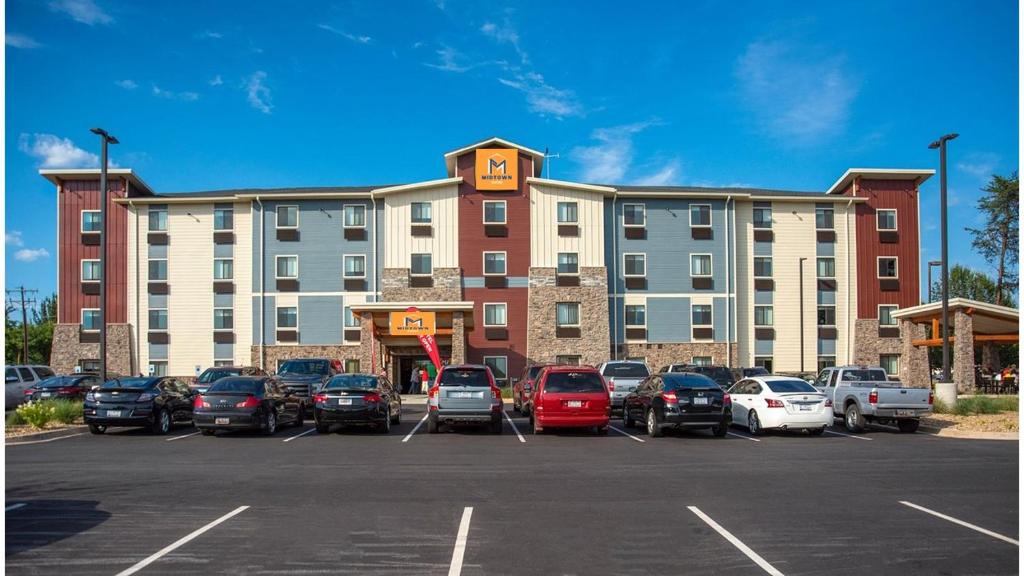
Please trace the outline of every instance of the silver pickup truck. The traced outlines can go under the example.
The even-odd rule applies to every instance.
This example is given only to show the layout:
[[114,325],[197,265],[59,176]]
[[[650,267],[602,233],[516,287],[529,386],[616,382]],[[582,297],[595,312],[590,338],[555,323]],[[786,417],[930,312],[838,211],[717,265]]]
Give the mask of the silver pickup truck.
[[931,390],[926,388],[905,388],[897,381],[889,381],[883,368],[862,366],[827,367],[819,375],[813,385],[831,400],[834,417],[843,419],[848,431],[856,433],[864,431],[868,422],[889,423],[895,424],[902,433],[913,433],[918,429],[920,418],[931,414],[933,399]]

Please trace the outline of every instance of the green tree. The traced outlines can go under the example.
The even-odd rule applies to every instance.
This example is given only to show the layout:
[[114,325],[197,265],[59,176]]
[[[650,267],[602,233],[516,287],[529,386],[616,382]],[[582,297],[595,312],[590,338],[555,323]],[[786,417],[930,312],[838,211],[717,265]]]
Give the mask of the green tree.
[[[986,194],[978,200],[978,209],[987,217],[983,228],[966,228],[973,236],[972,245],[987,262],[996,269],[996,275],[993,304],[1005,305],[1005,298],[1009,293],[1017,293],[1019,244],[1019,186],[1018,173],[1014,172],[1008,177],[993,175],[988,185],[982,189]],[[952,277],[950,287],[953,287]]]
[[[1015,307],[1014,298],[1008,287],[1003,288],[1002,295],[998,298],[997,286],[995,282],[984,273],[975,271],[961,265],[954,265],[950,271],[949,298],[964,298],[994,304],[1001,302],[1003,306]],[[941,279],[933,283],[933,294],[941,294]]]
[[23,363],[45,365],[49,363],[51,354],[53,333],[56,322],[56,296],[52,295],[43,300],[39,307],[30,311],[28,331],[28,351],[27,360],[23,352],[23,333],[20,318],[20,312],[8,305],[5,310],[5,360],[8,365]]

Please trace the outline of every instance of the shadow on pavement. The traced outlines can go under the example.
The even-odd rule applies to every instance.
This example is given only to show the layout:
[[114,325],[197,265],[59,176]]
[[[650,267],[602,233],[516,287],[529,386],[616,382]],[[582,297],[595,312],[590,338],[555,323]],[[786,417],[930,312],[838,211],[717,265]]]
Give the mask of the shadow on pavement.
[[[6,557],[14,556],[22,552],[46,546],[89,530],[103,523],[112,515],[108,512],[97,509],[99,502],[88,500],[24,500],[25,506],[5,513],[5,535]],[[12,505],[15,501],[8,501],[8,506]]]

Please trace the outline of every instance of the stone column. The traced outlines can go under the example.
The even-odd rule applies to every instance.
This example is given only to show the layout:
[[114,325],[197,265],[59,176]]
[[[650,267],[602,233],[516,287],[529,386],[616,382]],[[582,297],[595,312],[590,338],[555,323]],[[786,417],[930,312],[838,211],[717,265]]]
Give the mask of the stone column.
[[[360,314],[360,348],[358,357],[360,362],[360,372],[369,373],[373,370],[373,346],[377,345],[373,337],[373,331],[372,312],[365,311]],[[378,373],[382,370],[381,361],[382,359],[378,356],[376,360],[376,369]]]
[[973,323],[972,317],[961,310],[956,310],[953,323],[956,338],[951,347],[952,359],[952,377],[957,386],[958,393],[962,394],[974,391],[975,385],[974,370]]
[[994,342],[985,342],[982,347],[982,365],[989,368],[993,373],[999,371],[1001,368],[999,358],[998,348]]
[[466,362],[466,342],[464,313],[460,311],[454,311],[453,316],[452,327],[451,364],[461,364]]
[[930,380],[927,347],[917,347],[912,344],[913,339],[924,339],[924,326],[918,325],[907,319],[903,319],[900,323],[901,344],[900,365],[900,379],[904,386],[919,388],[930,388]]

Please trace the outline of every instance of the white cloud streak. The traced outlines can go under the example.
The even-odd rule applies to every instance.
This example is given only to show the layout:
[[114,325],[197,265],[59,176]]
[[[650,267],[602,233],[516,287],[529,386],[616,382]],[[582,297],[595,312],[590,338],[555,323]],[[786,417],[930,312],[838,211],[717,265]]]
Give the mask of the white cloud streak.
[[195,101],[199,99],[199,93],[187,91],[183,92],[175,92],[162,89],[156,85],[152,85],[152,94],[158,97],[171,100],[188,101]]
[[273,106],[271,102],[271,91],[264,83],[267,78],[266,72],[262,71],[257,71],[248,78],[246,82],[246,88],[248,102],[254,108],[265,114],[271,114]]
[[115,85],[124,89],[129,90],[133,90],[137,88],[138,84],[132,80],[128,79],[123,80],[115,81]]
[[12,33],[5,33],[5,44],[14,48],[27,49],[35,49],[43,46],[43,45],[27,35]]
[[995,173],[999,160],[997,155],[990,153],[970,153],[955,165],[957,169],[968,174],[977,179],[982,180],[988,180]]
[[504,85],[520,91],[525,95],[529,109],[542,116],[552,116],[559,119],[571,116],[584,116],[584,111],[573,91],[566,89],[559,89],[547,83],[542,75],[535,72],[529,71],[527,72],[513,72],[510,78],[499,78],[499,82]]
[[106,25],[110,24],[114,22],[114,18],[109,15],[92,0],[53,0],[48,4],[51,10],[62,13],[81,23],[92,26],[97,24]]
[[317,27],[343,37],[356,43],[365,44],[372,42],[372,38],[370,36],[353,34],[326,24],[318,24]]
[[[591,138],[597,141],[596,145],[575,147],[570,152],[570,157],[581,166],[580,174],[582,182],[605,183],[621,183],[632,166],[634,155],[633,136],[659,123],[655,121],[645,121],[614,127],[597,129],[592,132]],[[671,163],[653,174],[642,179],[651,185],[658,183],[664,184],[676,178],[678,171],[678,164]]]
[[211,86],[219,86],[223,84],[224,83],[222,77],[218,74],[207,83]]
[[520,42],[520,38],[517,31],[510,21],[506,18],[503,24],[499,25],[492,22],[487,22],[479,29],[483,34],[493,39],[500,44],[510,44],[519,56],[523,65],[529,64],[529,58],[527,54],[521,47]]
[[45,248],[31,249],[22,249],[15,252],[15,259],[25,262],[33,262],[41,258],[47,258],[50,254]]
[[5,245],[13,247],[20,247],[24,245],[21,231],[13,230],[5,233]]
[[205,30],[197,35],[199,38],[212,39],[223,39],[223,34],[219,32],[209,30]]
[[78,147],[69,138],[61,138],[52,134],[24,134],[19,135],[19,150],[37,159],[41,168],[92,168],[99,166],[99,157]]

